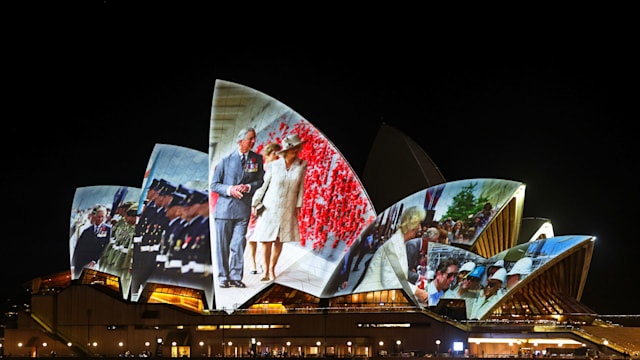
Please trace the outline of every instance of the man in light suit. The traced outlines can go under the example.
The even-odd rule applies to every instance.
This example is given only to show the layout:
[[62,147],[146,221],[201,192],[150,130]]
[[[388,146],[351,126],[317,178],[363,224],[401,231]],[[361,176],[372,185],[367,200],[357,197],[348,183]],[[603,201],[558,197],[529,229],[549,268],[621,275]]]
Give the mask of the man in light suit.
[[263,185],[264,180],[263,157],[251,150],[255,144],[256,133],[253,128],[247,128],[240,131],[237,138],[238,149],[221,159],[214,172],[211,185],[211,190],[219,195],[214,211],[216,236],[218,276],[220,287],[225,288],[231,286],[244,288],[245,284],[241,281],[243,274],[243,254],[246,243],[246,234],[251,212],[251,203],[254,192]]

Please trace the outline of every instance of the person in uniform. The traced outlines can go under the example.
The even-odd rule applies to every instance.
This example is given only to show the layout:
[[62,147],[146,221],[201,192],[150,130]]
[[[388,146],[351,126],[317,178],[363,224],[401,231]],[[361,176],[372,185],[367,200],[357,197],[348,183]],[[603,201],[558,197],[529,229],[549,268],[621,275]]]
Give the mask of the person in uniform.
[[113,274],[119,276],[122,288],[124,298],[128,298],[129,287],[131,280],[131,274],[133,254],[133,239],[138,213],[138,203],[133,203],[128,208],[124,214],[124,221],[119,221],[118,234],[113,248],[115,251],[115,255],[113,261]]
[[254,128],[244,128],[237,134],[237,149],[221,159],[213,174],[210,190],[218,194],[214,215],[215,219],[217,275],[220,288],[227,288],[231,286],[243,288],[247,286],[241,281],[243,276],[244,258],[244,249],[246,245],[246,235],[251,212],[251,200],[256,190],[262,186],[264,179],[263,159],[261,155],[251,151],[256,142],[256,133]]
[[118,275],[114,271],[114,266],[115,260],[120,252],[116,244],[121,236],[122,235],[122,231],[129,227],[125,219],[127,210],[135,203],[132,202],[125,202],[118,206],[112,219],[111,233],[111,237],[109,242],[105,248],[97,264],[97,268],[99,271],[114,275]]
[[169,220],[166,215],[166,205],[171,202],[173,192],[177,189],[174,185],[167,181],[158,188],[158,194],[154,201],[154,210],[149,212],[145,220],[146,226],[141,230],[137,225],[136,230],[137,239],[134,240],[136,243],[132,269],[132,292],[140,295],[140,290],[154,270],[156,263],[156,256],[159,252],[160,248],[161,235],[166,228]]
[[90,217],[90,225],[83,230],[77,242],[71,261],[73,278],[75,279],[79,278],[82,272],[85,267],[94,268],[101,255],[108,243],[111,237],[111,226],[104,224],[107,214],[106,207],[98,206],[92,209]]
[[179,282],[181,264],[180,260],[176,261],[173,257],[177,247],[176,245],[180,240],[185,224],[184,205],[186,197],[183,192],[184,188],[179,184],[181,192],[175,191],[171,194],[170,200],[164,207],[166,210],[165,214],[166,220],[159,236],[158,250],[153,252],[155,256],[155,265],[147,278],[147,282],[153,282],[177,285]]
[[191,195],[186,201],[185,213],[187,214],[187,222],[185,225],[185,241],[181,247],[182,267],[182,279],[191,287],[203,289],[209,291],[213,282],[212,271],[209,219],[209,212],[208,197],[206,193],[194,190]]

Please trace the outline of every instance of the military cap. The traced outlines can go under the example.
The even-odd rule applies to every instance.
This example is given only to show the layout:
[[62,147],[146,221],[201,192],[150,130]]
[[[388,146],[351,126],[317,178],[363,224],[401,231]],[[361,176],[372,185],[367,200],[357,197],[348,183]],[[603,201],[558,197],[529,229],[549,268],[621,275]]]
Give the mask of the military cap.
[[172,195],[172,199],[167,206],[168,207],[179,206],[183,206],[185,205],[186,195],[175,191],[170,195]]
[[138,212],[139,206],[137,203],[133,203],[127,208],[126,213],[129,216],[137,216]]
[[158,189],[158,193],[161,195],[169,195],[173,194],[176,189],[176,187],[168,181],[164,183],[161,188]]
[[196,190],[192,190],[186,200],[187,205],[202,204],[207,202],[208,198],[207,194]]

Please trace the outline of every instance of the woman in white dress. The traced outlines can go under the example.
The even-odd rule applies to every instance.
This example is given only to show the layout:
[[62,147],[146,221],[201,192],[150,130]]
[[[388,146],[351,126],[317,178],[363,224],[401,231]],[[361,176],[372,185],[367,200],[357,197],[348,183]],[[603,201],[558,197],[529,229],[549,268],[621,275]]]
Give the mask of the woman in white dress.
[[[257,242],[253,236],[255,228],[257,216],[253,210],[248,229],[247,237],[248,241],[248,247],[250,255],[251,265],[251,274],[257,274],[261,272],[257,270],[256,261],[255,256],[256,258]],[[264,167],[265,173],[267,172],[269,167],[269,163],[279,158],[278,152],[282,149],[281,145],[275,142],[266,145],[262,151],[264,162]]]
[[408,276],[411,268],[417,266],[417,264],[409,264],[407,255],[406,242],[417,237],[417,232],[420,228],[421,222],[426,218],[426,212],[423,208],[417,207],[409,207],[403,211],[397,230],[391,237],[380,246],[374,254],[364,274],[361,282],[357,284],[354,293],[377,291],[388,289],[396,289],[403,288],[402,282],[406,282],[408,287],[420,302],[424,302],[428,296],[427,292],[416,285],[408,282]]
[[258,217],[252,240],[262,242],[262,251],[266,272],[260,281],[275,281],[275,268],[282,250],[283,242],[299,242],[300,236],[298,217],[303,203],[304,185],[307,161],[300,159],[298,155],[304,142],[300,140],[299,136],[294,134],[284,139],[279,159],[270,163],[269,169],[266,173],[263,186],[255,192],[252,202],[252,213],[256,215],[256,208],[264,205],[264,209]]

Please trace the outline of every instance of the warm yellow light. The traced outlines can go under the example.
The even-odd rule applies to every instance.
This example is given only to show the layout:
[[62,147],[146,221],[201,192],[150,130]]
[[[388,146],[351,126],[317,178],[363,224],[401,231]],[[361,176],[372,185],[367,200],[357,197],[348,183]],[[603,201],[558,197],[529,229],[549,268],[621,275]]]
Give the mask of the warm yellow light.
[[42,345],[43,347],[47,347],[48,344],[45,342],[43,342]]
[[321,344],[320,340],[319,342],[318,340],[316,343],[317,346],[320,346]]
[[147,341],[147,343],[146,341],[144,345],[148,347],[149,345],[150,347],[150,342]]
[[177,344],[177,342],[173,341],[172,344],[172,346],[176,346]]
[[352,342],[351,341],[347,341],[346,345],[347,343],[347,346],[352,346]]
[[384,344],[384,342],[383,341],[379,341],[379,346],[383,346]]
[[402,341],[401,343],[401,340],[397,340],[396,343],[396,345],[401,345]]
[[69,341],[67,344],[68,347],[71,347],[72,345],[71,341],[70,343]]
[[125,344],[123,342],[119,342],[118,345],[119,346],[121,347]]
[[200,346],[204,346],[204,342],[202,341],[200,341],[199,344]]
[[227,344],[228,346],[232,346],[233,344],[230,340]]
[[92,346],[97,347],[98,343],[96,342],[94,342],[93,341]]
[[286,343],[287,346],[290,346],[291,344],[290,340],[289,342],[288,340]]
[[20,342],[16,345],[18,345],[18,347],[22,347],[23,345],[24,344]]
[[[511,344],[524,341],[523,339],[511,338],[474,338],[472,337],[467,340],[477,344],[486,343],[507,344]],[[533,342],[534,346],[538,346],[538,344],[552,344],[575,345],[581,345],[582,343],[571,339],[555,338],[550,338],[548,339],[528,339],[529,342]]]
[[199,331],[212,331],[217,330],[217,325],[198,325],[196,329]]

